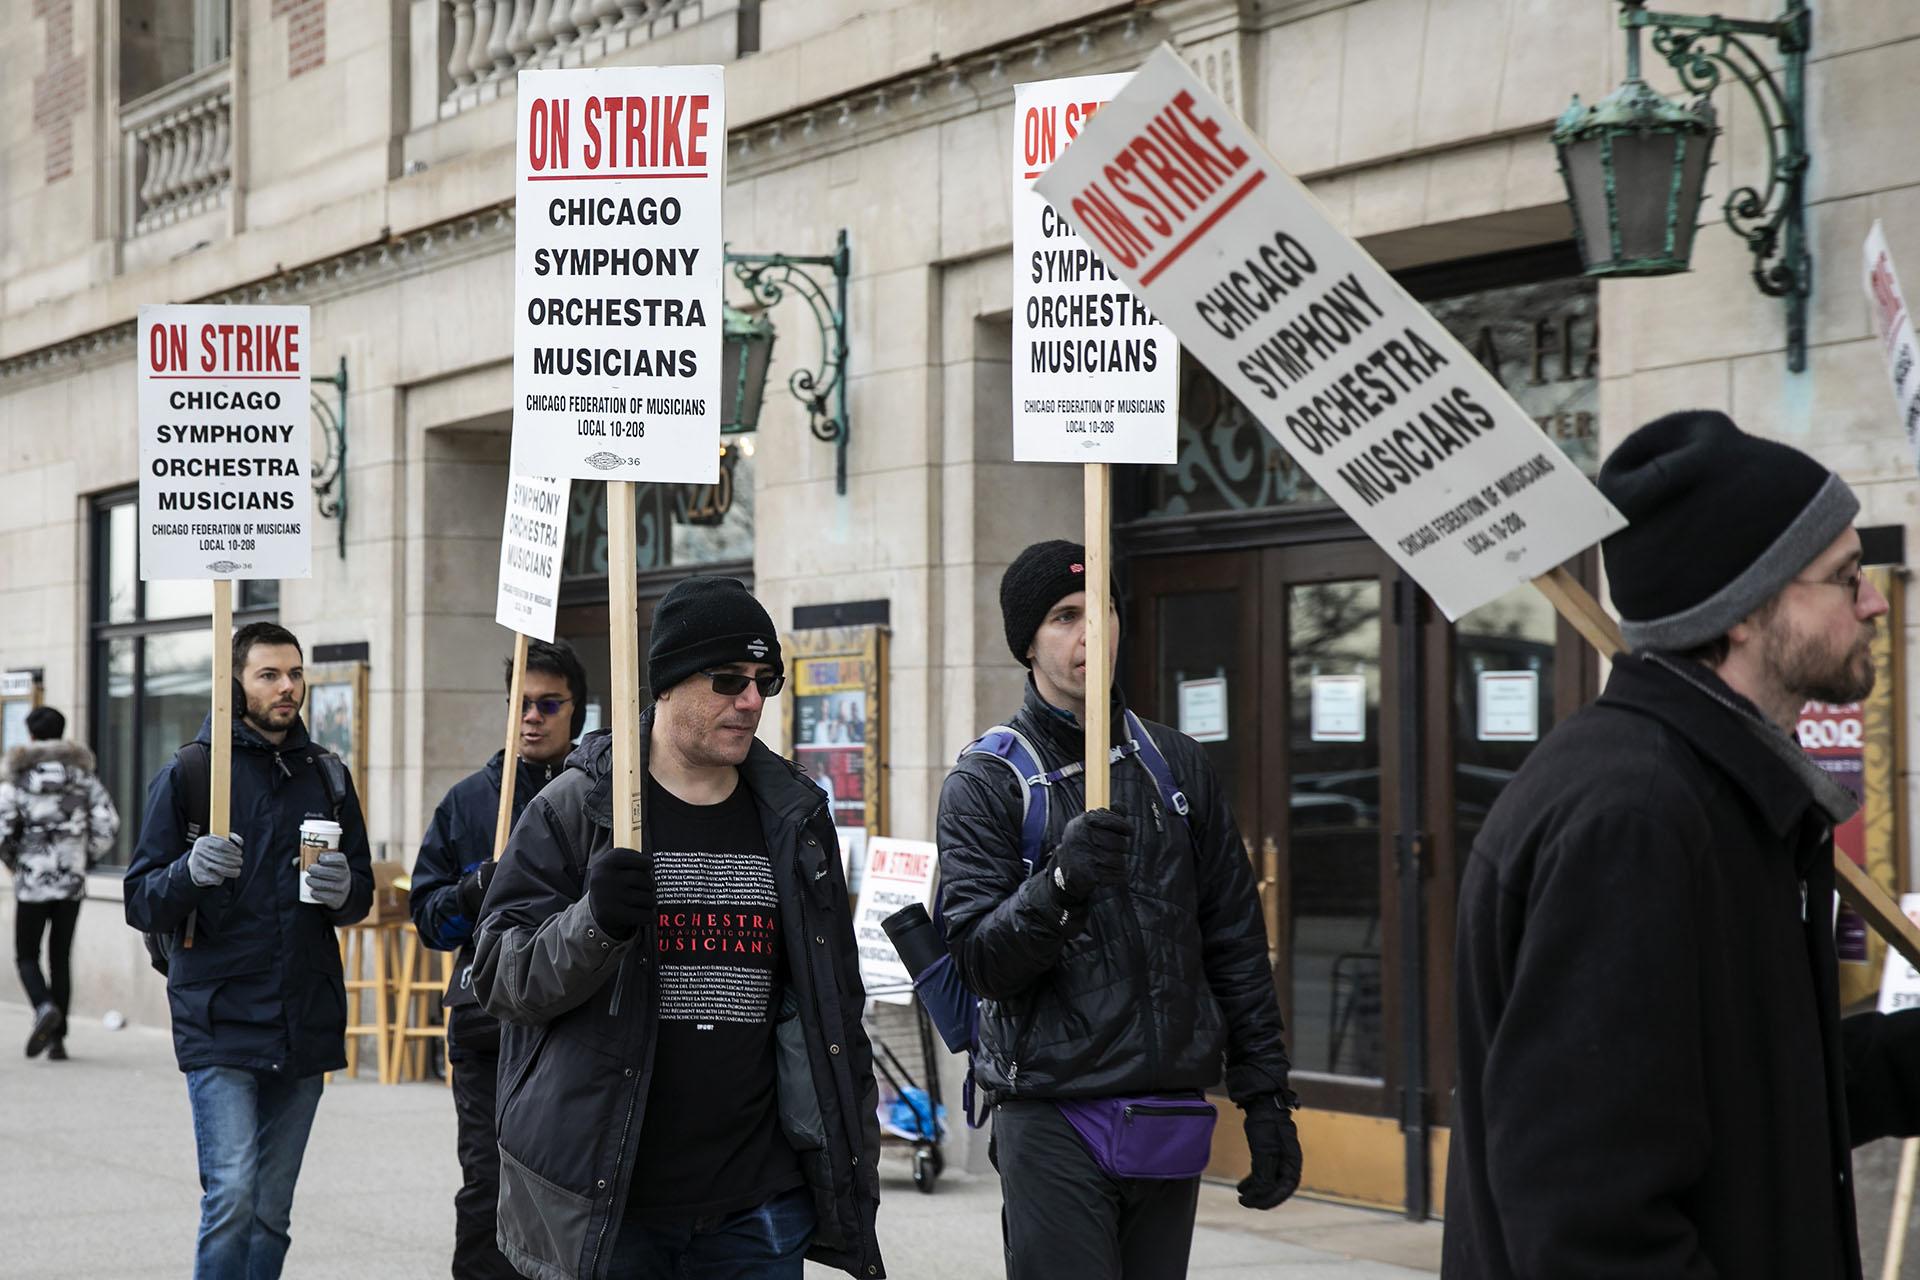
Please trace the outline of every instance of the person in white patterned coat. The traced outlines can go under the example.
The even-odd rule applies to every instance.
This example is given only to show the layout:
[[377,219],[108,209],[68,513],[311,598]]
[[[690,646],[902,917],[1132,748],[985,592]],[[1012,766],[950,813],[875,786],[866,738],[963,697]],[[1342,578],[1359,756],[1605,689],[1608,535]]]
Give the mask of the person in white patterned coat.
[[[42,706],[28,715],[29,742],[8,752],[0,767],[0,858],[12,873],[16,899],[15,956],[21,983],[36,1013],[25,1051],[30,1058],[46,1051],[52,1060],[65,1060],[64,1033],[71,986],[68,958],[90,864],[112,847],[121,821],[110,796],[95,774],[95,755],[82,744],[64,740],[65,718],[59,711]],[[39,966],[42,934],[50,934],[47,971]]]

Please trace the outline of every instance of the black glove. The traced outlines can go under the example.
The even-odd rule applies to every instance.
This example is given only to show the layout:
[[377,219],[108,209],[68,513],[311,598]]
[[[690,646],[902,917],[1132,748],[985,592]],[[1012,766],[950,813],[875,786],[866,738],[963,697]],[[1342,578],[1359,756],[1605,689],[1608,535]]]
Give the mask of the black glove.
[[1133,843],[1133,825],[1124,812],[1116,809],[1094,809],[1077,816],[1070,821],[1054,853],[1055,885],[1073,902],[1084,902],[1097,888],[1124,884],[1128,876],[1127,855]]
[[1251,1160],[1251,1174],[1237,1184],[1239,1202],[1244,1207],[1260,1210],[1272,1209],[1287,1200],[1297,1189],[1302,1175],[1302,1152],[1293,1118],[1283,1094],[1261,1094],[1245,1103],[1245,1128]]
[[636,850],[617,847],[590,861],[586,878],[587,898],[592,915],[609,936],[618,941],[625,941],[636,935],[654,905],[654,891],[650,857]]
[[457,887],[458,899],[463,913],[470,919],[477,919],[483,903],[486,890],[498,865],[495,861],[489,860],[481,863],[462,877]]

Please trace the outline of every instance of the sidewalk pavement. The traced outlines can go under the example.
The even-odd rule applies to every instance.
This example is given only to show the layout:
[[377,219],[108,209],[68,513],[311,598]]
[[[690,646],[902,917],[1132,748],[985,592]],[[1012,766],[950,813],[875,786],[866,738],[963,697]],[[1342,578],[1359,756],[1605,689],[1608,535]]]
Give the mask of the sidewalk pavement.
[[[96,1018],[79,1019],[68,1036],[72,1060],[59,1064],[20,1056],[30,1022],[24,1005],[0,1002],[0,1219],[8,1227],[0,1251],[0,1276],[28,1280],[181,1278],[189,1273],[199,1193],[188,1102],[166,1030],[139,1026],[109,1033]],[[392,1086],[337,1076],[322,1098],[295,1201],[287,1280],[421,1280],[448,1275],[453,1225],[451,1199],[458,1182],[451,1098],[438,1083]],[[1221,1280],[1421,1280],[1438,1272],[1440,1224],[1410,1224],[1392,1215],[1299,1199],[1263,1215],[1240,1209],[1230,1188],[1207,1185],[1202,1192],[1190,1275]],[[930,1196],[915,1190],[907,1163],[890,1149],[883,1165],[882,1248],[896,1280],[1001,1280],[998,1180],[948,1171]],[[809,1265],[809,1280],[839,1274]]]

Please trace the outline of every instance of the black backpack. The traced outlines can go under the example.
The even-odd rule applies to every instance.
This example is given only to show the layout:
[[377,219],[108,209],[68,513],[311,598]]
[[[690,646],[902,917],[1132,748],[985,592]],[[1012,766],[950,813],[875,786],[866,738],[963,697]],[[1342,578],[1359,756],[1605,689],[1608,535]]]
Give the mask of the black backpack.
[[[197,740],[180,746],[174,759],[176,774],[184,795],[187,818],[186,837],[190,844],[206,831],[210,806],[210,746]],[[345,763],[336,754],[316,742],[311,747],[330,801],[334,822],[340,820],[349,792]],[[177,931],[148,932],[143,935],[151,966],[163,976],[169,972],[171,956],[180,941]]]

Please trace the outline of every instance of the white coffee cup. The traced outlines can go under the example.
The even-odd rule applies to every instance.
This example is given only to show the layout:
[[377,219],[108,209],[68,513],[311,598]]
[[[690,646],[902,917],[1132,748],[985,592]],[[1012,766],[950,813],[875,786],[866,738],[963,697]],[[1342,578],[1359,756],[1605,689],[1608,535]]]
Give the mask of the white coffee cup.
[[303,903],[318,903],[308,884],[308,872],[321,853],[339,850],[342,837],[342,826],[334,821],[308,818],[304,820],[299,829],[299,850],[300,869],[298,900]]

